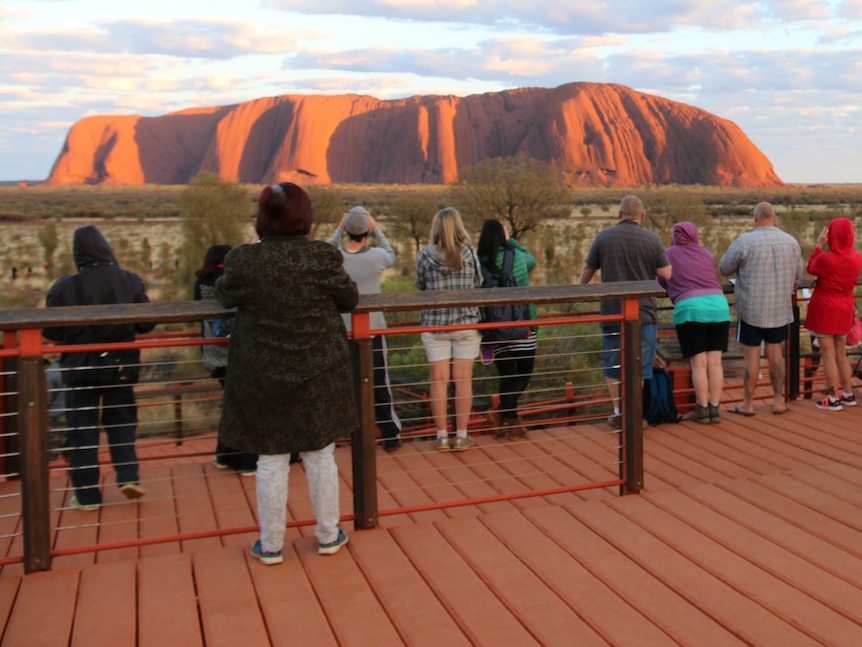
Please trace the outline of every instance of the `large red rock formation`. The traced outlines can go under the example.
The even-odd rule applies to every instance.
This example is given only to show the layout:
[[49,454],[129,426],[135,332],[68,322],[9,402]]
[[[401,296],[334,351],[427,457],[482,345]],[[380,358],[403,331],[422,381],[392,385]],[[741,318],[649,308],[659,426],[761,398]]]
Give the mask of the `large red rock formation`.
[[303,182],[447,183],[458,179],[459,170],[487,158],[525,154],[544,160],[557,160],[576,182],[606,184],[687,183],[763,188],[782,184],[769,161],[735,124],[688,105],[637,92],[620,85],[573,83],[551,89],[527,88],[469,96],[420,96],[390,101],[355,95],[287,95],[260,99],[231,106],[189,110],[157,117],[105,116],[85,118],[73,125],[48,180],[49,184],[89,183],[94,184],[188,183],[200,171],[209,171],[234,182],[257,183],[291,180]]

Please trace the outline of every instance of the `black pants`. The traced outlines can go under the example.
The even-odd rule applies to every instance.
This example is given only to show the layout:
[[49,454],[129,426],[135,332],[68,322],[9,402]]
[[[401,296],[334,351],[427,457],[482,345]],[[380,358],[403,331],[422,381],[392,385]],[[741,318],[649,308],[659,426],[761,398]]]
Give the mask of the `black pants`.
[[382,438],[387,439],[396,438],[400,434],[402,425],[394,407],[388,375],[386,340],[384,336],[374,336],[373,342],[374,407],[375,421],[381,433]]
[[96,505],[101,503],[102,497],[99,486],[100,472],[98,461],[98,453],[100,426],[104,427],[107,436],[112,464],[116,472],[117,484],[138,483],[139,477],[135,443],[137,423],[137,411],[133,386],[110,386],[66,391],[65,398],[69,428],[68,437],[70,476],[78,501],[84,505]]
[[535,350],[520,350],[499,352],[495,355],[494,362],[500,376],[499,389],[502,415],[504,419],[512,419],[518,417],[517,408],[519,399],[528,386],[534,369],[535,361]]

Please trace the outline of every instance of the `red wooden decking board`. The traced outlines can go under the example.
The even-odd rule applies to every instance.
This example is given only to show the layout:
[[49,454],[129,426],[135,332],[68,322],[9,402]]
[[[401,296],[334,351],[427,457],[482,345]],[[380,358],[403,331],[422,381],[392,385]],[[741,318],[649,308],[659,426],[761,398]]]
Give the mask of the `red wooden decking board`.
[[730,425],[725,424],[709,425],[700,425],[692,432],[688,425],[681,428],[676,425],[664,425],[663,430],[674,438],[675,442],[694,442],[708,451],[717,452],[732,451],[734,459],[748,466],[751,470],[760,473],[770,472],[802,466],[801,462],[793,458],[784,456],[768,450],[746,438],[740,437],[728,432]]
[[[355,645],[452,644],[567,644],[592,644],[671,644],[689,646],[831,644],[856,647],[862,625],[862,437],[857,433],[862,407],[834,414],[817,411],[808,403],[791,403],[792,414],[772,417],[764,404],[753,419],[725,414],[721,425],[663,425],[645,430],[645,495],[618,498],[616,487],[489,505],[481,504],[381,519],[382,530],[351,533],[351,544],[335,557],[317,556],[312,527],[288,530],[284,565],[266,568],[246,553],[257,533],[215,538],[211,552],[191,543],[196,568],[188,555],[144,556],[160,550],[180,551],[179,543],[140,547],[137,562],[106,552],[93,554],[59,611],[76,615],[58,644],[98,644],[88,589],[119,604],[124,596],[101,591],[87,575],[136,564],[138,645],[204,645],[196,588],[209,601],[208,614],[216,618],[224,576],[238,583],[232,602],[263,644]],[[486,435],[477,437],[479,448],[463,453],[436,453],[430,440],[408,442],[393,455],[378,450],[379,497],[390,508],[397,498],[446,502],[477,492],[480,496],[616,476],[617,436],[601,420],[595,424],[530,430],[527,442],[509,442]],[[109,521],[98,531],[99,542],[121,539],[137,524],[139,537],[179,533],[173,510],[205,498],[213,528],[254,524],[254,480],[216,471],[205,455],[185,463],[173,458],[162,467],[142,461],[142,482],[148,493],[137,505],[118,494],[108,467],[105,476],[105,507],[83,519]],[[19,563],[4,568],[0,584],[0,632],[4,611],[8,618],[0,647],[21,633],[27,578],[8,577],[22,569]],[[291,518],[311,516],[302,468],[291,470]],[[66,472],[52,476],[53,526],[85,513],[59,509],[68,493]],[[349,449],[340,446],[335,454],[341,470],[341,499],[347,514],[350,502]],[[70,546],[83,529],[71,527],[53,532],[54,545]],[[231,633],[207,628],[207,645]],[[7,554],[20,554],[20,537],[8,542]],[[109,584],[129,587],[127,572]],[[131,627],[136,619],[119,613],[117,617]],[[51,598],[37,600],[41,614]],[[79,569],[57,570],[62,579]],[[416,524],[423,516],[437,523]]]
[[[119,491],[112,477],[107,483],[103,493],[104,503],[101,512],[98,536],[98,543],[103,544],[128,541],[138,539],[139,535],[138,527],[139,505],[138,501],[128,500]],[[138,547],[125,548],[102,551],[96,554],[96,563],[121,560],[134,560],[138,555]]]
[[[581,646],[602,645],[607,644],[578,614],[577,609],[554,590],[546,585],[543,580],[492,534],[488,527],[475,518],[449,521],[436,524],[441,533],[458,551],[462,559],[468,562],[483,581],[540,644],[567,646],[574,644]],[[484,517],[507,516],[511,513],[498,513]]]
[[[179,533],[189,533],[211,531],[217,529],[213,507],[203,472],[205,466],[196,464],[176,466],[171,470],[174,477],[173,483],[179,529]],[[198,550],[209,551],[221,547],[221,541],[216,537],[183,541],[182,552],[190,552]]]
[[335,647],[337,642],[301,562],[298,558],[292,543],[286,543],[284,547],[285,562],[277,566],[265,566],[245,552],[245,556],[272,647],[286,647],[290,645],[305,645],[317,647]]
[[758,477],[755,481],[767,487],[812,509],[817,510],[824,515],[841,523],[858,532],[862,531],[862,518],[858,507],[832,497],[827,496],[788,475],[776,475],[767,477]]
[[752,472],[729,457],[722,455],[727,452],[712,452],[696,443],[680,443],[678,439],[666,432],[663,428],[673,426],[686,428],[690,426],[689,432],[694,436],[704,432],[704,425],[697,425],[697,429],[692,427],[697,423],[686,423],[679,425],[662,425],[646,431],[651,437],[651,452],[656,452],[660,447],[662,452],[668,452],[672,455],[678,455],[685,461],[692,461],[699,465],[701,469],[705,468],[718,474],[720,478],[742,478]]
[[243,552],[238,546],[210,551],[197,549],[192,557],[194,576],[197,589],[201,622],[203,628],[205,644],[209,646],[222,645],[226,646],[239,645],[246,647],[269,647],[270,643]]
[[859,542],[858,531],[818,511],[784,496],[780,493],[755,483],[743,481],[731,481],[719,485],[724,489],[752,505],[793,525],[803,529],[824,541],[852,554],[862,559],[862,547]]
[[[825,571],[799,555],[725,517],[678,492],[667,491],[651,495],[648,500],[754,565],[824,604],[857,624],[862,623],[862,589]],[[803,534],[800,529],[792,529],[790,534]]]
[[[254,526],[258,524],[257,523],[246,495],[246,482],[253,479],[232,474],[226,474],[211,465],[206,465],[204,473],[216,518],[216,522],[219,529],[225,529]],[[256,537],[256,533],[245,533],[241,534],[221,536],[222,545],[246,547],[252,543]]]
[[[743,594],[763,605],[772,613],[814,638],[829,644],[862,644],[862,627],[797,587],[789,584],[737,554],[721,543],[654,506],[646,497],[632,497],[621,506],[609,501],[608,505],[664,542],[711,574]],[[800,560],[787,559],[798,567]]]
[[21,582],[22,578],[17,576],[0,577],[0,639],[4,635]]
[[351,538],[350,552],[405,644],[415,647],[437,647],[441,645],[456,647],[471,645],[458,626],[413,565],[388,532],[372,531],[353,534]]
[[198,611],[197,599],[190,555],[180,554],[142,557],[137,563],[138,579],[138,647],[164,647],[168,645],[181,645],[185,647],[202,647],[203,641]]
[[728,475],[738,479],[753,473],[775,472],[779,468],[774,461],[769,461],[743,450],[730,446],[724,438],[716,439],[721,433],[720,425],[703,425],[693,422],[686,422],[679,425],[668,424],[661,427],[662,433],[652,436],[652,441],[667,448],[691,447],[694,453],[686,454],[690,457],[711,456],[726,462]]
[[858,507],[862,507],[862,490],[859,486],[860,473],[850,466],[844,466],[846,470],[851,470],[856,473],[850,473],[845,477],[828,471],[828,466],[823,466],[824,468],[799,470],[793,472],[794,477],[801,482],[810,486],[815,490],[829,494],[839,500]]
[[[450,455],[440,454],[433,449],[433,441],[415,441],[405,446],[396,454],[397,465],[406,471],[411,479],[432,502],[458,501],[466,498],[463,492],[452,483],[445,473],[457,465]],[[431,522],[457,516],[470,516],[479,514],[479,508],[473,504],[442,510],[442,515],[436,512],[418,513],[411,513],[410,517],[418,522]]]
[[[548,578],[563,578],[564,574],[558,573],[559,565],[573,560],[596,580],[596,587],[603,586],[682,645],[709,645],[715,647],[738,645],[738,638],[662,582],[652,576],[632,560],[559,507],[531,512],[525,515],[545,536],[536,536],[537,530],[530,529],[526,532],[520,532],[511,524],[514,530],[509,532],[506,525],[498,524],[498,519],[489,517],[483,520],[505,541],[509,542],[537,568],[542,568]],[[621,634],[618,624],[627,625],[626,615],[633,612],[626,609],[623,615],[614,614],[609,618],[604,617],[605,604],[588,590],[576,608],[582,610],[598,604],[596,614],[607,628],[604,633]],[[553,551],[546,548],[548,541],[554,541]],[[635,629],[642,623],[636,616]],[[562,579],[563,586],[569,585]],[[615,602],[612,608],[620,605]]]
[[[529,430],[527,442],[513,442],[507,445],[509,451],[521,457],[527,461],[530,470],[544,475],[548,482],[554,484],[547,487],[559,487],[571,485],[574,480],[568,467],[547,451],[546,444],[540,440],[538,430]],[[546,501],[555,505],[571,502],[582,499],[610,496],[610,493],[605,490],[588,490],[583,491],[545,497]],[[532,474],[527,478],[533,478]]]
[[[147,467],[142,469],[142,484],[148,493],[138,503],[139,520],[138,525],[139,536],[143,539],[175,535],[179,533],[179,527],[176,517],[175,500],[173,496],[173,484],[171,478],[171,468],[165,466]],[[139,553],[141,557],[176,554],[180,552],[180,546],[178,542],[172,542],[140,546]]]
[[756,601],[741,594],[738,590],[679,553],[675,548],[642,529],[602,502],[564,508],[580,521],[681,596],[700,609],[728,630],[738,635],[746,642],[753,645],[817,645],[818,641],[773,613]]
[[353,559],[348,545],[335,555],[321,556],[317,554],[317,541],[312,538],[302,538],[293,543],[339,644],[347,647],[373,645],[385,646],[402,644],[401,639]]
[[19,591],[1,643],[2,647],[67,647],[70,640],[80,573],[78,569],[65,569],[44,573],[29,574],[22,579]]
[[128,560],[88,566],[82,570],[78,593],[71,647],[134,647],[137,643],[137,615],[136,564],[134,560]]
[[748,529],[783,547],[836,577],[843,579],[849,583],[855,585],[862,581],[862,559],[840,549],[802,528],[770,514],[725,491],[712,486],[692,487],[682,492]]
[[518,620],[511,615],[508,610],[435,527],[414,525],[395,528],[390,531],[402,549],[473,644],[482,645],[505,645],[509,647],[524,645],[535,646],[537,642]]

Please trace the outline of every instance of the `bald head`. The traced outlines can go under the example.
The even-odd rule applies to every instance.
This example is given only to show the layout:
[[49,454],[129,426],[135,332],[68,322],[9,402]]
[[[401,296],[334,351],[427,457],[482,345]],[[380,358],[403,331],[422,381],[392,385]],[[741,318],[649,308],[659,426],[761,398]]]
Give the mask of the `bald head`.
[[756,205],[753,212],[755,220],[755,226],[772,226],[775,222],[776,214],[773,205],[765,201]]
[[622,199],[619,209],[619,219],[627,219],[639,222],[644,214],[644,208],[643,203],[640,198],[634,195],[628,195]]

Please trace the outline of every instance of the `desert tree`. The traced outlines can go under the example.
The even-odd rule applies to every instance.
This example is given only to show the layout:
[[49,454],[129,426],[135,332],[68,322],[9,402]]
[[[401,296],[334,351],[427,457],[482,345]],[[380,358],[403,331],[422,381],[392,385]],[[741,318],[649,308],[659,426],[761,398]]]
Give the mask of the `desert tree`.
[[340,197],[332,190],[319,185],[312,185],[304,187],[308,194],[312,203],[313,215],[312,231],[310,233],[310,238],[316,238],[320,225],[335,226],[339,223],[346,209],[344,204]]
[[183,240],[179,256],[177,271],[171,275],[177,291],[177,296],[190,296],[193,284],[194,271],[202,264],[206,249],[215,244],[236,245],[246,240],[251,217],[254,211],[251,196],[248,189],[238,184],[224,180],[211,173],[200,173],[181,191],[179,208]]
[[431,223],[435,214],[440,208],[438,202],[432,197],[423,193],[414,193],[399,196],[392,203],[388,221],[394,229],[408,237],[412,241],[415,254],[429,241]]
[[55,222],[47,222],[39,231],[38,238],[43,250],[43,256],[47,274],[50,279],[53,275],[53,260],[58,244],[58,234]]
[[568,217],[572,209],[572,194],[555,164],[541,161],[523,154],[514,157],[490,158],[479,162],[476,166],[463,169],[459,181],[452,185],[452,201],[474,229],[478,229],[486,218],[497,218],[506,224],[512,236],[518,238],[526,232],[535,231],[543,221],[552,218]]

